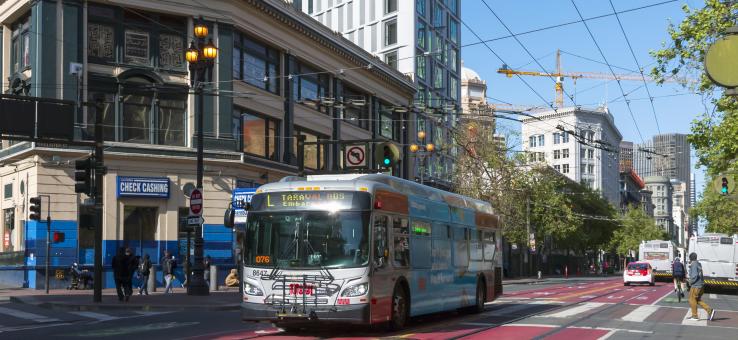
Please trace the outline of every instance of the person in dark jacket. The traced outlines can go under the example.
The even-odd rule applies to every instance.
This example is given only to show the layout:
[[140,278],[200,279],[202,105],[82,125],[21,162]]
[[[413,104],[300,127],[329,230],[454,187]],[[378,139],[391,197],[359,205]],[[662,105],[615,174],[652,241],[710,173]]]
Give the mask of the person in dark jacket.
[[691,263],[689,269],[689,279],[690,289],[689,302],[692,316],[686,320],[698,321],[697,304],[704,309],[708,315],[708,320],[713,320],[716,311],[703,301],[701,299],[704,292],[704,278],[701,263],[697,259],[697,254],[692,252],[689,256]]
[[131,281],[130,260],[125,253],[125,248],[122,247],[118,249],[116,254],[112,260],[112,266],[114,274],[114,279],[117,293],[119,301],[124,301],[124,298],[128,299],[129,295],[125,295],[126,283]]
[[212,263],[211,260],[212,262],[210,255],[206,256],[203,262],[204,270],[204,279],[207,285],[210,286],[210,267]]
[[149,295],[148,289],[147,284],[148,286],[148,281],[152,265],[149,254],[145,254],[143,259],[140,263],[139,267],[139,271],[141,280],[141,285],[138,294],[141,295],[145,292],[145,295]]
[[683,297],[686,290],[686,283],[685,281],[686,271],[683,263],[681,262],[679,257],[676,257],[672,264],[672,273],[675,293],[679,289],[679,285],[681,285],[682,297]]
[[162,272],[165,282],[165,294],[173,292],[172,283],[174,279],[174,272],[176,265],[175,259],[174,258],[169,250],[165,251],[165,256],[161,260]]

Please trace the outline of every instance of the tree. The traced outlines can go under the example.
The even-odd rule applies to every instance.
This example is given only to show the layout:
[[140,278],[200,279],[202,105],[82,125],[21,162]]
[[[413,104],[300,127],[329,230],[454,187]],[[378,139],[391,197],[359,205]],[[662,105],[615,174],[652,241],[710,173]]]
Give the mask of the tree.
[[[699,79],[698,84],[684,85],[702,95],[704,112],[698,114],[698,118],[693,120],[688,140],[695,149],[699,167],[705,165],[708,175],[715,175],[726,171],[738,169],[738,136],[738,97],[725,96],[723,89],[712,83],[706,75],[703,64],[707,48],[730,27],[735,25],[738,17],[738,2],[724,2],[717,0],[706,0],[704,8],[692,9],[685,4],[682,8],[687,16],[677,25],[670,23],[667,29],[672,41],[669,45],[663,44],[662,49],[650,52],[657,62],[651,73],[658,81],[673,76],[684,76]],[[726,230],[726,216],[734,216],[734,210],[729,210],[734,204],[717,198],[706,190],[705,198],[711,203],[698,203],[690,214],[693,218],[702,217],[708,221],[708,230]]]
[[711,188],[711,181],[707,181],[700,200],[696,204],[690,211],[690,216],[693,218],[702,217],[706,218],[709,222],[706,228],[708,232],[733,234],[738,232],[738,206],[738,202],[722,195]]
[[627,256],[632,251],[637,251],[641,242],[649,240],[665,240],[668,238],[666,232],[656,225],[654,219],[649,216],[639,207],[630,206],[621,218],[620,224],[620,228],[614,231],[610,246],[620,255]]

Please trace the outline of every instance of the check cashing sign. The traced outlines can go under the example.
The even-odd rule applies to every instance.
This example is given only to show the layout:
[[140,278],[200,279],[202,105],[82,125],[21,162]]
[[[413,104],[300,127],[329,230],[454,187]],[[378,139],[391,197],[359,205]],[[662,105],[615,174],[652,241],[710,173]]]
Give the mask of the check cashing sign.
[[162,198],[169,199],[170,182],[168,177],[141,177],[119,176],[117,178],[117,197]]

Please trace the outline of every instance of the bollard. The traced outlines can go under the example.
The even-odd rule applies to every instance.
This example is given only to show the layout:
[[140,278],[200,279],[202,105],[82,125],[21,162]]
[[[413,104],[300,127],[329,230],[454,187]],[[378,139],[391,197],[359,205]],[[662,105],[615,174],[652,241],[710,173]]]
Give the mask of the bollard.
[[217,266],[215,265],[210,265],[210,267],[209,288],[211,292],[219,290],[217,278]]
[[568,266],[569,265],[565,266],[564,274],[565,278],[568,278]]
[[156,273],[155,266],[152,265],[150,269],[150,273],[149,274],[147,287],[149,292],[152,293],[152,292],[156,292]]

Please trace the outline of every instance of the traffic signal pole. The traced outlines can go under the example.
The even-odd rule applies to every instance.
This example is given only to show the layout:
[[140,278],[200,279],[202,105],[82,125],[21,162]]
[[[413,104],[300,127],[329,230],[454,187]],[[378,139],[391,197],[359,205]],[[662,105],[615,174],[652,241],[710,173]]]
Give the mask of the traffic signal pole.
[[102,250],[103,216],[103,178],[105,171],[103,160],[103,128],[102,124],[103,116],[103,108],[102,97],[97,97],[95,104],[95,144],[94,191],[94,201],[96,225],[94,236],[94,263],[93,302],[102,302],[102,277],[103,265]]
[[50,251],[51,237],[50,228],[51,224],[50,211],[50,200],[51,202],[50,196],[46,195],[41,195],[38,197],[47,197],[47,216],[46,220],[47,228],[47,239],[46,248],[45,271],[45,293],[49,295],[49,281],[50,259]]

